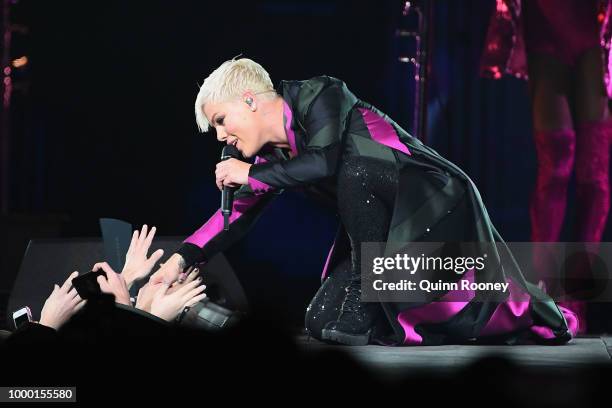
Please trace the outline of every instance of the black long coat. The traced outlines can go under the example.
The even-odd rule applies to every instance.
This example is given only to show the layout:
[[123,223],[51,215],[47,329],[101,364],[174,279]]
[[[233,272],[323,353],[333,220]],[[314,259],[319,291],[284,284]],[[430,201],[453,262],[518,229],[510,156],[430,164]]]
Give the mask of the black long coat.
[[[426,304],[395,302],[382,303],[395,334],[392,341],[396,344],[436,344],[466,341],[485,337],[498,338],[510,343],[526,337],[545,342],[566,342],[573,336],[567,324],[575,325],[575,315],[559,307],[536,286],[526,281],[510,252],[491,222],[476,186],[462,170],[410,135],[387,116],[349,91],[344,83],[336,78],[322,76],[303,81],[282,81],[277,91],[285,101],[285,124],[291,151],[264,148],[259,152],[249,173],[249,183],[236,191],[230,231],[223,231],[222,213],[218,212],[185,241],[179,252],[189,264],[203,261],[224,250],[245,234],[269,201],[283,189],[297,187],[335,203],[336,193],[336,174],[340,160],[352,155],[368,156],[394,163],[399,171],[399,185],[385,249],[387,256],[396,253],[408,242],[427,241],[429,228],[436,225],[447,225],[447,241],[466,241],[479,243],[490,248],[499,241],[504,251],[494,250],[489,259],[494,265],[477,273],[473,280],[480,282],[497,282],[512,281],[516,290],[524,292],[528,300],[522,304],[479,297],[463,302],[433,302]],[[343,256],[332,251],[326,263],[323,278]]]

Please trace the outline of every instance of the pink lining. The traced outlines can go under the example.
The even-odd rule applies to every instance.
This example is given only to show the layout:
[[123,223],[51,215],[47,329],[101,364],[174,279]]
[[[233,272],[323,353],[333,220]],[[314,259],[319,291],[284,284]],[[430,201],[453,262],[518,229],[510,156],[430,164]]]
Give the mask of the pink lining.
[[[499,304],[484,328],[480,331],[479,336],[489,336],[498,335],[524,329],[528,329],[537,336],[545,340],[550,340],[557,337],[550,327],[534,325],[530,310],[530,296],[512,281],[508,279],[510,295],[507,301]],[[402,312],[397,316],[397,320],[404,330],[405,334],[404,345],[420,345],[424,339],[416,332],[416,326],[425,323],[439,323],[447,321],[462,310],[474,296],[473,292],[466,295],[465,291],[453,291],[446,294],[440,301],[431,303],[414,309],[409,309]],[[578,326],[577,316],[569,309],[559,306],[559,309],[565,317],[570,333],[575,336]],[[474,282],[474,269],[466,273],[464,279]],[[453,301],[454,298],[468,301]]]
[[393,127],[378,114],[368,109],[363,108],[359,108],[360,112],[361,112],[365,123],[372,137],[372,139],[379,143],[400,151],[406,154],[411,155],[411,154],[406,145],[402,143]]
[[[398,314],[397,319],[404,330],[405,334],[404,345],[420,345],[424,339],[417,333],[415,329],[418,324],[442,322],[446,321],[459,312],[465,307],[474,296],[474,291],[452,291],[443,296],[440,300],[432,302],[420,307],[406,310]],[[464,274],[463,279],[474,282],[474,270],[473,268]],[[462,299],[464,301],[452,301],[453,298]]]
[[[224,229],[224,221],[223,216],[220,210],[217,210],[213,216],[201,227],[183,242],[185,243],[191,243],[203,248],[204,245]],[[234,200],[232,213],[230,217],[230,224],[236,220],[241,216],[261,198],[256,196],[255,195]]]
[[326,278],[328,270],[329,263],[335,246],[335,240],[331,247],[326,260],[322,274],[321,278],[322,280]]
[[[265,183],[254,178],[249,176],[248,179],[248,183],[250,187],[254,194],[259,195],[264,193],[274,188],[266,183]],[[256,156],[255,160],[254,165],[267,162],[267,160],[260,156]]]

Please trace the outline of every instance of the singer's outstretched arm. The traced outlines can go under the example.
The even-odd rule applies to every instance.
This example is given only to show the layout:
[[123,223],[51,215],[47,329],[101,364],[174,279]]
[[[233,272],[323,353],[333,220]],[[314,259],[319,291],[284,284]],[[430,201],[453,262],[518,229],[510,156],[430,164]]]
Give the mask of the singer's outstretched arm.
[[288,160],[265,161],[259,156],[249,170],[248,184],[242,186],[235,195],[229,231],[223,231],[223,216],[219,210],[206,223],[186,240],[177,253],[185,260],[185,266],[209,259],[217,253],[225,250],[244,235],[256,220],[265,206],[275,195],[270,193],[275,190],[312,183],[335,174],[343,150],[344,136],[348,121],[357,100],[342,81],[328,77],[321,77],[316,81],[306,83],[302,90],[304,96],[298,96],[307,100],[309,95],[316,95],[305,108],[299,111],[306,113],[295,112],[308,137],[308,144],[298,155]]
[[223,216],[220,210],[216,211],[205,224],[185,240],[177,252],[181,255],[185,262],[184,266],[206,261],[219,252],[223,252],[244,235],[259,217],[265,207],[276,195],[270,190],[263,194],[255,194],[250,185],[246,184],[236,191],[234,198],[229,231],[223,231]]

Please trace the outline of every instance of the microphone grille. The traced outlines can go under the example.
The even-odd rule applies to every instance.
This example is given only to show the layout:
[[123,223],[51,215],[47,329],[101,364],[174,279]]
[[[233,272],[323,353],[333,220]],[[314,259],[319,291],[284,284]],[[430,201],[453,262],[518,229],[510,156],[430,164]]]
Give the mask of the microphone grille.
[[225,145],[222,150],[221,159],[225,159],[232,158],[240,159],[242,157],[240,151],[233,145]]

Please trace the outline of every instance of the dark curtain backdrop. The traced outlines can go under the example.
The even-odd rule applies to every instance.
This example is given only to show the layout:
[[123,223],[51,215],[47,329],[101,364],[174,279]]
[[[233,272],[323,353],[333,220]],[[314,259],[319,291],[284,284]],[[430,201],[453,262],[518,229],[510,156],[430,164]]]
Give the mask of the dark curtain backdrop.
[[535,179],[535,153],[532,142],[530,107],[526,82],[509,76],[497,81],[480,78],[478,68],[489,19],[495,1],[435,1],[433,61],[430,88],[428,129],[430,133],[429,144],[463,168],[473,179],[479,188],[492,219],[506,240],[528,241],[530,229],[528,211],[529,196]]

